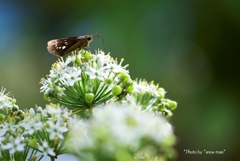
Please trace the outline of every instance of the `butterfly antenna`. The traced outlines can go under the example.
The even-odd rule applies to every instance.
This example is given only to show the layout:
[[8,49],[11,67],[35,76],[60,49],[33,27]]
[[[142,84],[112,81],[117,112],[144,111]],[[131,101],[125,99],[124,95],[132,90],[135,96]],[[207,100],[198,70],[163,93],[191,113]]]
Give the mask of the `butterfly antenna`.
[[104,52],[106,52],[106,49],[104,40],[102,35],[97,33],[92,36],[94,37],[101,37],[102,39],[102,40],[104,47]]

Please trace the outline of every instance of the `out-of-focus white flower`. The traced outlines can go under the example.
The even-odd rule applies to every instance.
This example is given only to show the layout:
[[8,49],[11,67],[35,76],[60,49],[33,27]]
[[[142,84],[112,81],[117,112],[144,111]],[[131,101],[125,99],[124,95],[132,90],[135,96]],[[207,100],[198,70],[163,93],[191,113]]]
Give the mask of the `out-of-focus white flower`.
[[[92,119],[86,121],[87,129],[87,137],[85,130],[81,130],[81,127],[74,127],[70,128],[70,139],[68,143],[69,151],[78,157],[82,160],[89,160],[90,158],[98,160],[107,160],[111,158],[117,160],[116,154],[120,152],[129,156],[133,158],[137,157],[137,153],[140,152],[146,155],[153,155],[148,153],[149,150],[154,151],[154,155],[161,157],[166,155],[168,153],[159,149],[172,148],[174,141],[170,144],[168,144],[174,137],[172,128],[165,118],[159,115],[155,115],[152,113],[146,113],[139,111],[137,111],[135,107],[123,106],[111,104],[104,108],[100,108],[94,111],[94,115]],[[150,149],[146,148],[149,147]]]

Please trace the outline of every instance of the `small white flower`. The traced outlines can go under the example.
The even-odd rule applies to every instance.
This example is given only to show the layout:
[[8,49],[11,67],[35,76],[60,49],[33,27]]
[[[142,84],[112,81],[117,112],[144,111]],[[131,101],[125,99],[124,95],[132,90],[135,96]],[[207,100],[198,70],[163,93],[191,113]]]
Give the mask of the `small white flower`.
[[29,112],[30,116],[33,116],[31,117],[35,116],[35,110],[32,108],[30,108]]
[[128,73],[129,73],[125,68],[118,64],[112,63],[108,63],[107,65],[102,68],[105,70],[109,70],[115,73],[123,72],[127,74]]
[[0,137],[5,135],[7,133],[8,129],[4,127],[7,125],[0,124],[0,130],[1,128],[0,133]]
[[11,102],[10,101],[11,98],[7,96],[9,94],[4,94],[5,90],[4,88],[3,90],[3,86],[0,92],[0,109],[2,109],[6,107],[7,108],[12,108],[13,107],[13,103]]
[[149,93],[153,95],[151,96],[157,97],[164,96],[166,92],[165,91],[163,88],[159,88],[158,85],[153,84],[153,82],[148,83],[148,82],[144,80],[140,80],[138,81],[134,81],[134,88],[133,93]]
[[9,138],[9,140],[10,142],[5,145],[2,145],[2,148],[6,150],[10,150],[9,151],[10,154],[14,154],[15,152],[19,152],[24,150],[25,144],[24,142],[23,144],[23,139],[20,137],[18,137],[14,138],[13,137]]
[[65,85],[69,86],[73,86],[75,82],[79,81],[80,79],[81,81],[81,77],[80,77],[82,70],[81,72],[81,68],[71,67],[67,67],[69,68],[65,68],[67,69],[67,73],[64,73],[62,77],[64,78],[61,79],[61,83],[62,81]]
[[60,57],[57,62],[53,64],[52,69],[53,70],[59,70],[63,69],[68,66],[69,62],[70,64],[71,62],[74,58],[72,59],[69,57],[66,58],[66,61],[64,61],[63,57]]
[[47,104],[46,106],[46,110],[48,114],[52,115],[56,115],[60,116],[61,112],[62,114],[62,109],[58,106],[54,104]]
[[59,68],[57,69],[55,70],[57,71],[50,70],[50,74],[49,75],[50,77],[55,79],[53,83],[55,83],[59,81],[62,81],[64,77],[63,78],[63,74],[68,70],[65,68]]
[[39,119],[37,120],[41,120],[42,117],[47,117],[48,114],[47,113],[46,109],[44,109],[40,106],[37,106],[36,109],[36,117]]
[[38,150],[41,151],[43,156],[48,156],[46,155],[55,156],[56,155],[54,151],[54,149],[49,147],[48,142],[44,141],[41,143],[43,144],[38,146]]
[[64,123],[63,122],[61,119],[56,120],[58,121],[56,122],[55,122],[51,119],[47,121],[48,127],[47,126],[46,130],[49,134],[49,138],[53,140],[56,136],[57,137],[61,139],[63,139],[63,133],[69,130],[67,129],[66,125],[68,124]]
[[53,87],[53,81],[52,83],[51,78],[46,78],[48,79],[42,79],[40,83],[43,85],[40,87],[40,92],[44,92],[47,91]]
[[20,126],[18,125],[16,125],[11,122],[4,124],[3,127],[4,125],[3,129],[7,129],[7,131],[13,131],[18,130],[16,129]]
[[4,97],[0,97],[0,109],[4,109],[2,108],[7,107],[12,108],[12,103],[7,101],[8,100],[4,99]]
[[32,120],[24,119],[22,123],[19,125],[23,127],[25,131],[24,132],[23,134],[27,134],[31,135],[35,132],[37,132],[37,131],[42,129],[43,125],[43,123],[41,122],[37,122],[37,120]]
[[100,68],[102,68],[104,65],[109,63],[111,59],[109,58],[112,58],[108,55],[105,55],[104,52],[100,52],[102,51],[98,52],[98,53],[95,58],[97,63],[97,66]]
[[61,106],[58,104],[48,104],[50,105],[46,105],[46,109],[47,113],[51,115],[53,117],[54,115],[54,118],[58,119],[60,118],[65,119],[69,119],[72,113],[71,112],[68,108],[63,108],[63,106]]
[[86,75],[87,73],[90,77],[90,79],[96,79],[96,78],[103,81],[105,76],[106,76],[106,75],[102,69],[98,69],[98,70],[92,67],[88,66],[86,68]]
[[134,82],[134,88],[133,92],[139,93],[143,93],[147,92],[147,88],[145,84],[136,82],[135,80]]

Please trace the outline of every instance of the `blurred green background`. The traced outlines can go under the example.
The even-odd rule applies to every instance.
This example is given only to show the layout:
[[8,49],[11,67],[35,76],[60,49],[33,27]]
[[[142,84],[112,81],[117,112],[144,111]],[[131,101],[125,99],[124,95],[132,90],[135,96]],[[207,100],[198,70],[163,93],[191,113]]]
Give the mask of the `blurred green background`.
[[[98,33],[102,34],[105,42],[106,51],[111,53],[112,57],[124,58],[133,79],[138,78],[145,78],[149,81],[153,80],[168,91],[167,97],[178,102],[178,107],[170,121],[173,125],[178,139],[176,147],[179,154],[178,159],[182,161],[203,160],[226,160],[231,161],[240,160],[239,152],[240,144],[239,135],[240,71],[240,1],[225,0],[213,1],[204,0],[198,1],[182,0],[134,1],[33,1],[1,1],[0,2],[0,86],[3,86],[14,95],[20,108],[29,108],[38,105],[44,106],[48,102],[43,99],[43,95],[39,91],[40,86],[39,82],[42,77],[49,73],[51,65],[57,58],[47,52],[46,45],[48,40],[56,38]],[[184,149],[204,151],[202,150],[224,151],[223,155],[209,155],[185,154]],[[95,38],[91,45],[92,52],[98,48],[103,49],[104,45],[101,38]]]

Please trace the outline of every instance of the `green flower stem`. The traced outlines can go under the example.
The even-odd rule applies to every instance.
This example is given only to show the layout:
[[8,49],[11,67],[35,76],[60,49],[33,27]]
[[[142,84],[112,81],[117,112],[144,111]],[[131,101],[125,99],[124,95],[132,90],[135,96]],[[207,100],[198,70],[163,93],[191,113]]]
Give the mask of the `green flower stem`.
[[55,157],[52,157],[51,155],[50,159],[51,157],[51,161],[55,161]]
[[106,91],[108,88],[108,86],[104,84],[101,89],[97,92],[95,98],[94,97],[94,102],[98,102],[101,98],[102,100],[102,97],[105,95],[103,95]]

